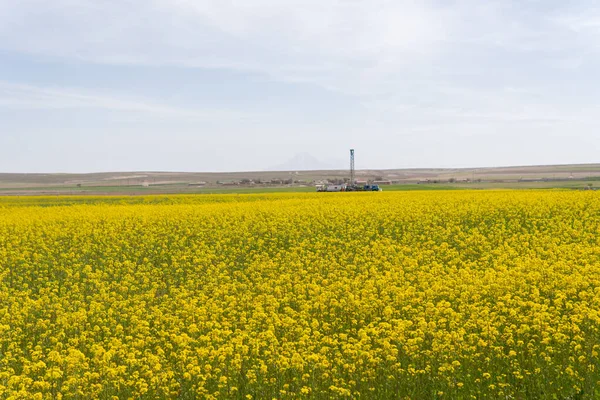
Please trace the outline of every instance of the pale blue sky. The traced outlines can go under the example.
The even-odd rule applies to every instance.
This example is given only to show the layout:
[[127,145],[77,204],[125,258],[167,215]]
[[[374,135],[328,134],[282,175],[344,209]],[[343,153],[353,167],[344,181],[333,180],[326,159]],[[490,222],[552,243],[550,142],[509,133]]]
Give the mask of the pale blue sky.
[[309,153],[333,167],[345,167],[348,147],[357,148],[357,168],[464,167],[599,162],[600,154],[599,112],[600,108],[600,8],[595,1],[521,0],[517,1],[257,0],[234,1],[210,0],[0,0],[0,172],[78,172],[140,170],[214,171],[261,170],[283,163],[298,153]]

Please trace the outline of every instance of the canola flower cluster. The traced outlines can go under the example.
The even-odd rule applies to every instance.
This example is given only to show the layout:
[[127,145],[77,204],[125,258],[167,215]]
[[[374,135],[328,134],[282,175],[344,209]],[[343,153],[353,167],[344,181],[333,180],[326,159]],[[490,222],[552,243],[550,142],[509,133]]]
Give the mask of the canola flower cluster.
[[600,197],[594,192],[463,191],[455,192],[412,192],[187,196],[116,198],[0,198],[0,399],[128,399],[149,398],[330,399],[340,398],[481,399],[567,399],[600,397]]

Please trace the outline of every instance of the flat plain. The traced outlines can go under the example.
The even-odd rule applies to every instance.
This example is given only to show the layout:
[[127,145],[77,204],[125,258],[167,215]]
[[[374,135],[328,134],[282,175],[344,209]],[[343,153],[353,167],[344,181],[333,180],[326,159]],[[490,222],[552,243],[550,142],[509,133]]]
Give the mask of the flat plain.
[[[180,172],[129,172],[74,174],[12,174],[0,173],[0,195],[69,195],[76,194],[99,195],[123,194],[140,195],[187,193],[261,193],[284,192],[307,192],[315,190],[315,183],[347,179],[350,173],[346,170],[326,170],[322,171],[269,171],[214,173]],[[381,185],[386,190],[428,190],[509,188],[516,189],[564,188],[580,189],[592,185],[600,186],[600,164],[584,164],[579,165],[530,166],[514,167],[443,169],[357,170],[357,179],[364,181],[379,180],[389,184]]]

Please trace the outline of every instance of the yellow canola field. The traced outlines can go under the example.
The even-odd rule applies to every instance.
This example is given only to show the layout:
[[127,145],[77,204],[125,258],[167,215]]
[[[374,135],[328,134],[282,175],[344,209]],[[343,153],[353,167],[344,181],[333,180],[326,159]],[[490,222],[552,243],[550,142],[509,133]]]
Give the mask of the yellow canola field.
[[239,398],[243,399],[434,398],[570,399],[600,398],[600,197],[594,192],[451,192],[341,193],[100,198],[0,198],[0,399]]

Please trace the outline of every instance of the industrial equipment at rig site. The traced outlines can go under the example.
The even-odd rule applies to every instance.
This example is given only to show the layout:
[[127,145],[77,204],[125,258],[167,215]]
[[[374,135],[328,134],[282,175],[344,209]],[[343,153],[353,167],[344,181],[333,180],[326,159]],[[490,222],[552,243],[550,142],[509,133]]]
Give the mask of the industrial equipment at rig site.
[[317,188],[317,192],[346,192],[383,191],[377,184],[368,183],[364,185],[357,185],[355,177],[355,153],[354,149],[350,149],[350,177],[349,184],[340,184],[318,185]]

